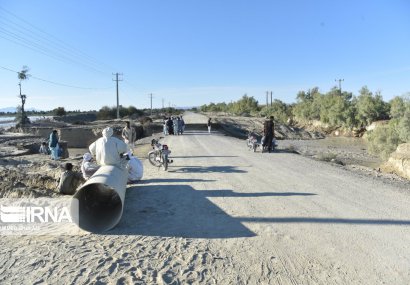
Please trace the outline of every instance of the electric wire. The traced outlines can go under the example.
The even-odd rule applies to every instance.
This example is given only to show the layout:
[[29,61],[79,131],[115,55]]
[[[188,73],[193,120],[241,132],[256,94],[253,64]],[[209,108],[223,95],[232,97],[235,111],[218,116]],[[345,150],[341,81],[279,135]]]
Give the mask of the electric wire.
[[[103,74],[108,74],[108,72],[101,71],[101,65],[108,66],[108,65],[100,62],[83,52],[70,46],[70,45],[60,40],[54,36],[38,28],[21,18],[1,7],[0,10],[4,14],[10,15],[19,21],[19,23],[14,22],[8,18],[4,19],[4,17],[1,19],[3,24],[2,33],[10,36],[7,38],[2,36],[7,40],[39,52],[47,56],[49,56],[48,52],[51,52],[54,56],[50,56],[55,59],[58,59],[83,66]],[[80,61],[83,60],[88,61],[85,63]],[[53,50],[49,51],[51,47]],[[47,52],[44,53],[45,49]],[[25,25],[24,27],[21,23]]]
[[[106,87],[102,88],[90,87],[82,87],[68,84],[62,83],[57,82],[45,79],[31,75],[29,77],[37,80],[52,84],[60,86],[78,89],[93,90],[103,90],[112,89],[115,87]],[[0,66],[0,68],[18,74],[19,72],[3,66]]]

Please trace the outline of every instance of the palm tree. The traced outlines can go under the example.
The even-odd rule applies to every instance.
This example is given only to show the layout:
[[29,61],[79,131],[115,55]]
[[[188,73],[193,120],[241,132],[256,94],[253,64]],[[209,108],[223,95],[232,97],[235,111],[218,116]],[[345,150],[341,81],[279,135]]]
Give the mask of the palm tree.
[[25,125],[26,123],[30,123],[30,121],[26,115],[24,108],[25,102],[26,102],[26,98],[27,96],[21,92],[21,85],[22,81],[27,80],[28,80],[30,76],[28,73],[29,69],[27,66],[23,66],[22,70],[19,72],[18,73],[18,79],[20,80],[19,85],[20,92],[19,95],[20,98],[22,103],[21,106],[21,116],[20,123],[21,125]]

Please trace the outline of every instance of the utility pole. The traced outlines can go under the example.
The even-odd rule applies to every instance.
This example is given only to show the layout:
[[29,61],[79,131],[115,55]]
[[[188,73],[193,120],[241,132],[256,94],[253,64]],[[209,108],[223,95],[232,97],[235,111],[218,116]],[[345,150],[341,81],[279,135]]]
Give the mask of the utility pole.
[[269,91],[266,91],[266,106],[268,109],[269,102],[268,98],[269,94]]
[[339,90],[341,96],[342,94],[341,82],[345,80],[343,79],[335,79],[335,82],[339,82]]
[[164,98],[162,98],[162,109],[164,109]]
[[270,104],[271,108],[273,105],[272,99],[273,95],[273,91],[271,91],[270,94],[270,102],[271,100]]
[[152,104],[153,94],[151,93],[148,95],[150,96],[150,100],[151,112],[151,117],[152,115]]
[[116,74],[112,74],[116,76],[116,78],[112,80],[115,81],[116,81],[116,91],[117,107],[117,119],[121,118],[120,117],[119,112],[119,87],[118,82],[123,80],[118,78],[120,74],[122,77],[122,73],[114,73]]

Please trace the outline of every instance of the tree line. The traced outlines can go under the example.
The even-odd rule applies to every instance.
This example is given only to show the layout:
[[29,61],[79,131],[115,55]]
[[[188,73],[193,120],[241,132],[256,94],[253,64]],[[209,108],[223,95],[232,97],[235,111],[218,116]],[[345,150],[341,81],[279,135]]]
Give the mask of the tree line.
[[200,106],[200,111],[205,112],[223,112],[235,115],[244,116],[254,116],[258,117],[269,116],[274,116],[276,121],[283,123],[287,123],[291,121],[306,122],[316,120],[334,127],[343,127],[349,129],[359,129],[368,126],[375,121],[386,120],[386,123],[376,129],[368,134],[369,148],[370,152],[377,154],[385,158],[396,149],[398,144],[410,141],[410,95],[398,96],[387,102],[384,101],[379,91],[372,92],[365,86],[359,90],[358,96],[346,91],[342,92],[336,87],[332,88],[329,92],[321,93],[318,87],[298,92],[295,103],[289,104],[283,102],[277,99],[270,104],[261,106],[255,98],[245,95],[237,101],[229,103],[212,103]]

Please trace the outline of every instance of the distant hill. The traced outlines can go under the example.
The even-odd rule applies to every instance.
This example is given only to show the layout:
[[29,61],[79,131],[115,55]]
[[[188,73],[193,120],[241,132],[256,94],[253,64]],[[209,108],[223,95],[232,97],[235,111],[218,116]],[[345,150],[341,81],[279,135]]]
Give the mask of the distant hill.
[[0,108],[0,112],[5,112],[5,113],[9,112],[12,113],[16,112],[16,107],[7,107],[5,108]]
[[197,106],[190,106],[188,107],[184,106],[186,107],[176,107],[176,109],[183,110],[189,110],[193,108],[200,108]]
[[[0,112],[2,112],[7,113],[7,112],[11,113],[15,113],[17,109],[16,107],[7,107],[3,108],[0,108]],[[34,108],[29,108],[25,110],[28,111],[40,111]]]

